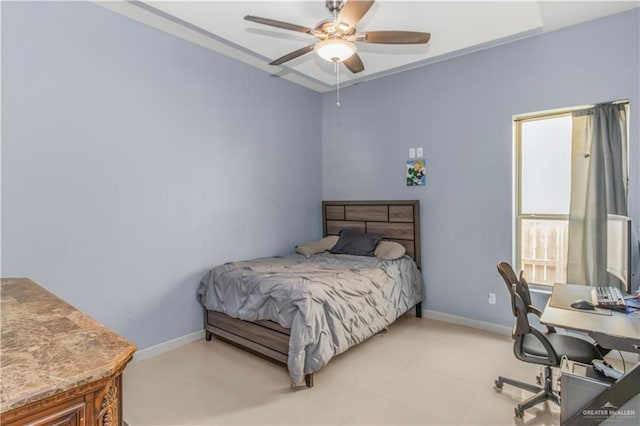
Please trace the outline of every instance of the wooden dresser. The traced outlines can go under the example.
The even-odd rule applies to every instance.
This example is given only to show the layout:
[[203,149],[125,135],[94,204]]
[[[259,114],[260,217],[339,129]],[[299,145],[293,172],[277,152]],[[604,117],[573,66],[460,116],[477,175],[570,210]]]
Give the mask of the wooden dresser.
[[1,387],[0,392],[0,425],[93,425],[122,426],[122,373],[137,348],[131,343],[30,280],[25,278],[1,279],[0,291],[1,315],[0,327],[1,333],[0,368]]

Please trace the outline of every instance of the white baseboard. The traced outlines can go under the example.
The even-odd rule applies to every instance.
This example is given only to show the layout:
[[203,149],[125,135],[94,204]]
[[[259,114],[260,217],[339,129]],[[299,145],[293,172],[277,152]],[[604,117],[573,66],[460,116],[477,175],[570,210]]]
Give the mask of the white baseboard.
[[205,329],[192,333],[167,341],[144,349],[136,352],[131,362],[134,363],[146,359],[154,357],[163,353],[186,345],[201,339],[205,336]]
[[431,310],[422,310],[423,317],[439,321],[446,322],[478,329],[498,334],[511,336],[512,332],[512,328],[507,326],[500,325],[493,323],[477,320]]

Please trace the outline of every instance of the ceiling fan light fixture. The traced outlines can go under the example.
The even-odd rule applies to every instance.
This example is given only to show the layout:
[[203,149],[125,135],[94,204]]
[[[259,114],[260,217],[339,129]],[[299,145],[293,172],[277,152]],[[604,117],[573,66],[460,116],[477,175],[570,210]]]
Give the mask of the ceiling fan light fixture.
[[315,50],[320,57],[330,62],[342,62],[350,57],[357,52],[357,48],[354,43],[340,39],[330,39],[318,42],[315,47]]

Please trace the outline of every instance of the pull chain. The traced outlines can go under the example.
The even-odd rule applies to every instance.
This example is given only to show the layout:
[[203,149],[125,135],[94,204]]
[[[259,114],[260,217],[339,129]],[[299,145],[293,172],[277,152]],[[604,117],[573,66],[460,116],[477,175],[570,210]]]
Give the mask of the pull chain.
[[336,75],[337,95],[337,99],[336,106],[340,108],[340,88],[339,69],[339,63],[336,61],[334,61],[334,68]]

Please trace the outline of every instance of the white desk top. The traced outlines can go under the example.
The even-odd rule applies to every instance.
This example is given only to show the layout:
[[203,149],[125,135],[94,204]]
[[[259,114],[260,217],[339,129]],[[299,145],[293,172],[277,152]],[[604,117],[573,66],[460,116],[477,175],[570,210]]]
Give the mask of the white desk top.
[[640,310],[629,314],[611,310],[611,315],[597,313],[593,311],[578,310],[570,307],[566,300],[572,301],[580,298],[589,300],[591,288],[583,285],[555,284],[554,289],[540,320],[542,323],[562,328],[586,332],[603,346],[633,352],[640,352]]

